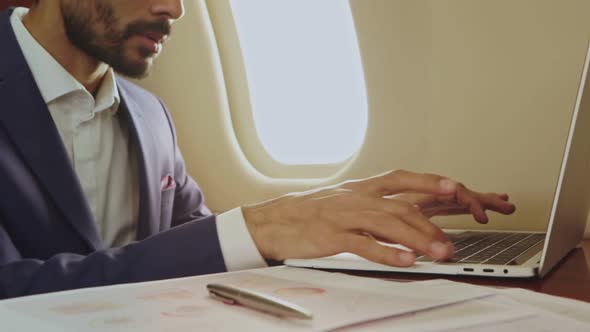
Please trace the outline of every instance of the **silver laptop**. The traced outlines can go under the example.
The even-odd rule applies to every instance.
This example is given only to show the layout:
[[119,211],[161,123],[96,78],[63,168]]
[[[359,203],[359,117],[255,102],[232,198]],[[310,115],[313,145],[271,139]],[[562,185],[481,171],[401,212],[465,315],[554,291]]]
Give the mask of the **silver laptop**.
[[426,257],[418,257],[415,265],[407,268],[398,268],[371,262],[356,255],[346,253],[318,259],[289,259],[284,263],[290,266],[326,269],[382,271],[458,275],[471,275],[501,277],[543,277],[582,240],[590,205],[590,84],[586,84],[590,59],[590,46],[586,58],[573,114],[555,192],[547,232],[540,233],[489,231],[445,230],[456,247],[455,256],[448,262],[433,261]]

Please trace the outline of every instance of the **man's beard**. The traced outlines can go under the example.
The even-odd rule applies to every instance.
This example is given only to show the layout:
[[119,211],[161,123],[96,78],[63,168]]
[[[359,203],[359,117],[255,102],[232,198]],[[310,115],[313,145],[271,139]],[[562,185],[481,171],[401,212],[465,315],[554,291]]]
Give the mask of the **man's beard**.
[[[140,55],[145,61],[133,61],[125,55],[125,42],[134,36],[152,32],[169,35],[171,30],[170,23],[166,20],[150,22],[140,21],[131,22],[121,30],[117,30],[119,23],[114,14],[114,9],[103,1],[94,1],[94,14],[86,13],[81,9],[76,10],[76,5],[62,5],[62,10],[66,35],[73,45],[92,57],[111,66],[114,70],[123,75],[134,78],[142,78],[148,75],[151,68],[151,61],[146,60],[151,56],[156,56],[146,49],[139,48]],[[97,31],[105,31],[101,36]]]

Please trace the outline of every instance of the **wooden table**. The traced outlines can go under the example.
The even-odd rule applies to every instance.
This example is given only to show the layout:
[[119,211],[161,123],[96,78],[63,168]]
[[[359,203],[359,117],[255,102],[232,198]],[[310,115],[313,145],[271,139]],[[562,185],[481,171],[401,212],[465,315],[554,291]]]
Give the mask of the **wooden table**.
[[397,281],[414,281],[440,278],[486,286],[511,287],[525,288],[533,291],[575,299],[590,302],[590,240],[585,240],[575,249],[557,266],[544,279],[532,278],[521,278],[517,279],[461,276],[431,275],[410,274],[387,272],[363,272],[339,271],[346,273]]

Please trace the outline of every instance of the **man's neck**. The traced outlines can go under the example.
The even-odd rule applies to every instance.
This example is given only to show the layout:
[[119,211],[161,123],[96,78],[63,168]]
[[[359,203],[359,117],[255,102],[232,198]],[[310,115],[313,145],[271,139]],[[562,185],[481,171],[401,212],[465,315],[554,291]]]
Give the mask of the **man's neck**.
[[[38,6],[31,8],[29,12],[23,19],[23,24],[40,45],[50,54],[77,80],[92,94],[95,95],[108,69],[108,65],[89,56],[70,42],[66,34],[61,11],[54,1],[42,1]],[[40,8],[44,4],[50,4],[44,8]]]

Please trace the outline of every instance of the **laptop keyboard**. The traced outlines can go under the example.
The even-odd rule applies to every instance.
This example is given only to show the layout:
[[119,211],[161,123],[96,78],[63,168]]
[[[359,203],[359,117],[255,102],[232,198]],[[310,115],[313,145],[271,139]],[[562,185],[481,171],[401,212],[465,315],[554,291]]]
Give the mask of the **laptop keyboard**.
[[[490,264],[503,265],[508,263],[519,256],[527,250],[545,239],[545,234],[519,233],[504,233],[476,232],[464,232],[457,236],[449,236],[455,247],[455,255],[449,260],[444,262],[455,262],[475,264]],[[421,256],[416,260],[423,262],[432,260],[425,256]]]

